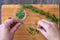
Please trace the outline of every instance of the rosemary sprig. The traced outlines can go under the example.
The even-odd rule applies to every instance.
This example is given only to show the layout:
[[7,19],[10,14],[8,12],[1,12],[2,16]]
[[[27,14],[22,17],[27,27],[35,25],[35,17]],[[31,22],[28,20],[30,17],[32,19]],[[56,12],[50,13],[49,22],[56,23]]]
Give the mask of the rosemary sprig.
[[60,18],[57,18],[54,14],[52,15],[48,12],[46,12],[33,6],[31,5],[22,4],[22,7],[25,8],[30,9],[35,12],[45,16],[47,16],[45,17],[51,19],[51,21],[56,22],[60,22]]

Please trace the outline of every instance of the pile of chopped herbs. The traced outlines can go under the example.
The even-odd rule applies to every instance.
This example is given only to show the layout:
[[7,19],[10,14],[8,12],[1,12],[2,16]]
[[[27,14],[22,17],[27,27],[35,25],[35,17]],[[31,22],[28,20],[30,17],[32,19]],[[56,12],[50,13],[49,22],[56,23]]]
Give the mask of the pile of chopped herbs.
[[52,15],[48,12],[46,12],[33,6],[28,4],[26,5],[27,4],[22,4],[22,7],[25,8],[32,10],[32,11],[40,14],[45,16],[45,17],[50,19],[52,21],[57,23],[60,22],[60,18],[57,18],[53,13]]
[[16,17],[20,18],[21,19],[25,16],[25,12],[22,10],[18,10],[17,14],[16,12]]

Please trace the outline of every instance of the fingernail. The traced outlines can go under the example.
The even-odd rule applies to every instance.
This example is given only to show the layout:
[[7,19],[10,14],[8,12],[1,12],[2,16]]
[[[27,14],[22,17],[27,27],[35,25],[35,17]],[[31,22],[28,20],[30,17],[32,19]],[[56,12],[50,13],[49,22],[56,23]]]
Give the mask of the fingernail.
[[40,28],[44,30],[46,33],[46,30],[41,26]]
[[20,24],[22,23],[17,23]]
[[11,17],[7,18],[10,19],[11,19]]
[[43,29],[42,25],[40,28]]

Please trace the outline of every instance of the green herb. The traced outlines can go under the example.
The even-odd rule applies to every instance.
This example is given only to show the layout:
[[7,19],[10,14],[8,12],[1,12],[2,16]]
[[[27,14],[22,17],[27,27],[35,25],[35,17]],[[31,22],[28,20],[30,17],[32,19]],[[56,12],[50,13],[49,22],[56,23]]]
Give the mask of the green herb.
[[40,32],[36,29],[34,30],[38,33]]
[[50,21],[56,22],[60,22],[60,18],[57,18],[54,14],[52,15],[48,12],[46,12],[33,6],[31,5],[22,4],[22,7],[25,8],[30,9],[35,12],[45,16],[50,19],[52,20]]
[[32,31],[28,30],[27,30],[29,34],[32,34]]
[[60,18],[58,20],[60,23]]
[[35,29],[31,27],[29,29],[32,31],[36,30]]
[[37,32],[38,33],[40,32],[36,29],[32,27],[29,27],[28,33],[29,31],[30,34],[34,34],[34,36]]
[[32,31],[30,30],[26,30],[31,34],[32,34]]
[[18,10],[18,12],[16,14],[17,17],[21,19],[25,16],[25,14],[22,10]]

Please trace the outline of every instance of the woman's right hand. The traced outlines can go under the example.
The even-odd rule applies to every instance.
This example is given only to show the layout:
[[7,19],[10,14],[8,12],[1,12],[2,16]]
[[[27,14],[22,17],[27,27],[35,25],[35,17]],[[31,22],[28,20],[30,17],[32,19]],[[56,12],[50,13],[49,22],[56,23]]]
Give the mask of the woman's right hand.
[[46,20],[43,19],[38,21],[37,29],[49,40],[60,40],[60,33],[55,24]]

